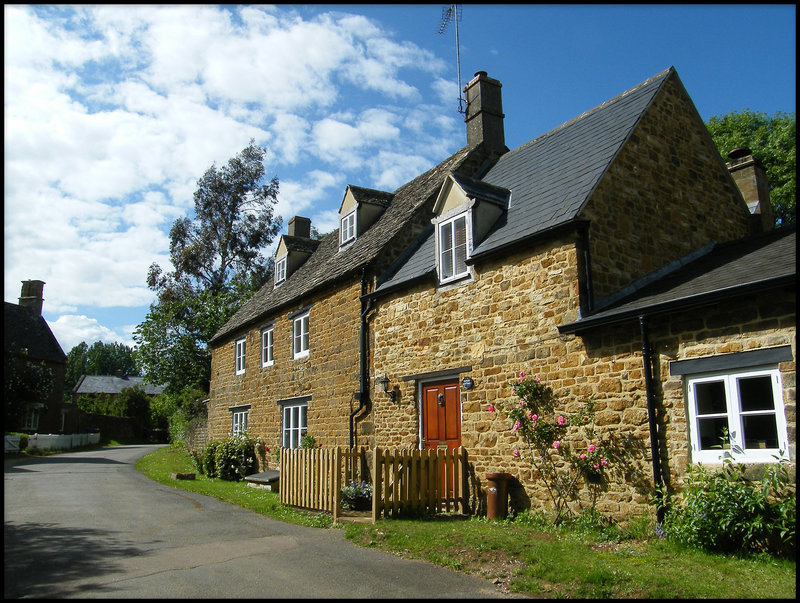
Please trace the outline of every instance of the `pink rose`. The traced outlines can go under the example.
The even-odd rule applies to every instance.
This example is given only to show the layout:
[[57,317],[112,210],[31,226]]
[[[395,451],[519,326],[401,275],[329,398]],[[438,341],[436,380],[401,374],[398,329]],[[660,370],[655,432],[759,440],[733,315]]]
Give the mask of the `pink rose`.
[[521,422],[518,420],[514,423],[513,430],[515,431],[519,430],[521,426]]
[[538,377],[536,377],[535,380],[536,383],[539,383],[540,382],[540,378]]
[[535,422],[536,421],[538,420],[538,416],[537,414],[533,414],[530,418],[531,418],[531,420]]
[[487,409],[489,413],[490,412],[495,412],[495,410],[494,406],[490,404]]
[[520,453],[518,449],[514,449],[513,454],[513,456],[518,457],[520,456]]
[[594,463],[596,464],[593,464],[593,468],[596,470],[600,469],[599,468],[599,464],[598,463]]
[[562,426],[566,424],[566,420],[563,416],[559,416],[557,419],[557,423]]
[[525,377],[525,372],[523,371],[521,371],[519,375],[521,379]]
[[558,449],[560,448],[561,443],[557,440],[553,442],[552,447],[557,450]]
[[601,463],[603,466],[607,466],[608,464],[608,460],[604,458],[602,460],[601,458]]
[[596,450],[596,446],[593,444],[589,444],[587,448],[588,453],[592,453]]
[[585,459],[587,455],[584,453],[583,452],[580,456],[581,459]]

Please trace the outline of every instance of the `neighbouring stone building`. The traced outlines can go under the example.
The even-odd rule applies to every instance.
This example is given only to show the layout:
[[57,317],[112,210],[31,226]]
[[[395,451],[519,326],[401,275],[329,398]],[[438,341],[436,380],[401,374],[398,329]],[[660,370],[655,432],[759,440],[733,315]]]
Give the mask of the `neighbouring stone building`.
[[417,448],[465,446],[479,501],[485,473],[504,470],[515,477],[515,499],[535,507],[546,504],[543,488],[526,463],[511,454],[519,439],[505,416],[487,409],[516,399],[511,388],[521,370],[539,377],[553,388],[566,411],[589,398],[595,400],[600,438],[620,454],[597,509],[621,521],[648,508],[656,481],[679,487],[687,462],[719,463],[722,428],[730,431],[733,459],[743,462],[795,461],[796,425],[795,228],[774,229],[762,169],[746,150],[736,150],[726,166],[673,67],[514,150],[505,148],[500,83],[480,71],[466,87],[468,145],[452,157],[391,194],[349,186],[340,210],[341,230],[317,242],[292,224],[276,255],[276,282],[264,287],[214,336],[208,431],[216,439],[245,427],[272,445],[295,446],[305,430],[322,444]]
[[52,374],[53,384],[50,393],[39,399],[25,401],[21,414],[8,412],[8,407],[16,402],[8,398],[3,401],[7,408],[5,430],[35,433],[59,433],[71,429],[65,411],[61,408],[66,367],[66,356],[42,315],[44,282],[40,280],[23,281],[18,305],[4,301],[4,377],[7,388],[14,375],[22,375],[28,366],[43,367]]

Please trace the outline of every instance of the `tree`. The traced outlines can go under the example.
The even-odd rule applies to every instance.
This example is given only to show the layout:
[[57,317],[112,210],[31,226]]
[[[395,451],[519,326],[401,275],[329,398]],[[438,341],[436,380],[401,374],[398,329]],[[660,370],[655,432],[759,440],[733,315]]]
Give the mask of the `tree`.
[[175,221],[170,231],[170,258],[174,271],[165,273],[157,263],[151,264],[147,277],[148,286],[158,295],[143,323],[133,333],[138,346],[137,363],[149,382],[166,384],[168,391],[177,392],[187,387],[199,387],[207,391],[210,375],[210,351],[206,348],[209,339],[256,290],[271,277],[273,259],[263,254],[281,228],[281,218],[274,215],[274,205],[277,200],[278,178],[267,179],[263,162],[266,150],[259,147],[251,140],[248,146],[221,168],[212,165],[199,180],[194,196],[194,218],[184,217]]
[[52,369],[48,368],[44,361],[35,361],[24,354],[18,357],[6,355],[4,361],[4,424],[7,429],[17,428],[22,423],[27,405],[34,403],[45,403],[55,384],[55,378]]
[[130,376],[139,376],[139,372],[134,359],[134,352],[132,348],[116,342],[106,344],[101,341],[97,341],[89,347],[85,341],[73,347],[67,355],[67,361],[64,388],[65,396],[69,397],[74,387],[82,375],[113,375],[119,373]]
[[763,163],[770,185],[770,200],[779,226],[796,223],[796,115],[778,112],[771,118],[764,113],[744,110],[710,118],[707,127],[721,155],[726,159],[728,153],[735,148],[746,146]]

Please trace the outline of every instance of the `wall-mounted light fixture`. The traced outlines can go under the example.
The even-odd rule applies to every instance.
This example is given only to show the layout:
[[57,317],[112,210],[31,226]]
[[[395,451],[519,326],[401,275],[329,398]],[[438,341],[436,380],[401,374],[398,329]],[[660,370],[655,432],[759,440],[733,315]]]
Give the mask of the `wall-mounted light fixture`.
[[389,385],[390,383],[388,378],[385,374],[384,377],[378,380],[378,382],[382,388],[383,392],[388,394],[390,398],[391,402],[395,402],[396,397],[396,393],[394,389],[389,390]]

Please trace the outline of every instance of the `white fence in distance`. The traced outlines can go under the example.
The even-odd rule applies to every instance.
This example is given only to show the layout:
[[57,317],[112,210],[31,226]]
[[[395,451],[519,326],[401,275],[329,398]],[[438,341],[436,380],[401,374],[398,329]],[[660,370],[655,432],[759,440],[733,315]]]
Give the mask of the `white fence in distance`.
[[[27,446],[28,449],[51,450],[67,450],[93,444],[98,444],[100,440],[100,432],[94,433],[62,434],[29,434]],[[4,435],[4,452],[18,452],[20,437],[19,435]]]

